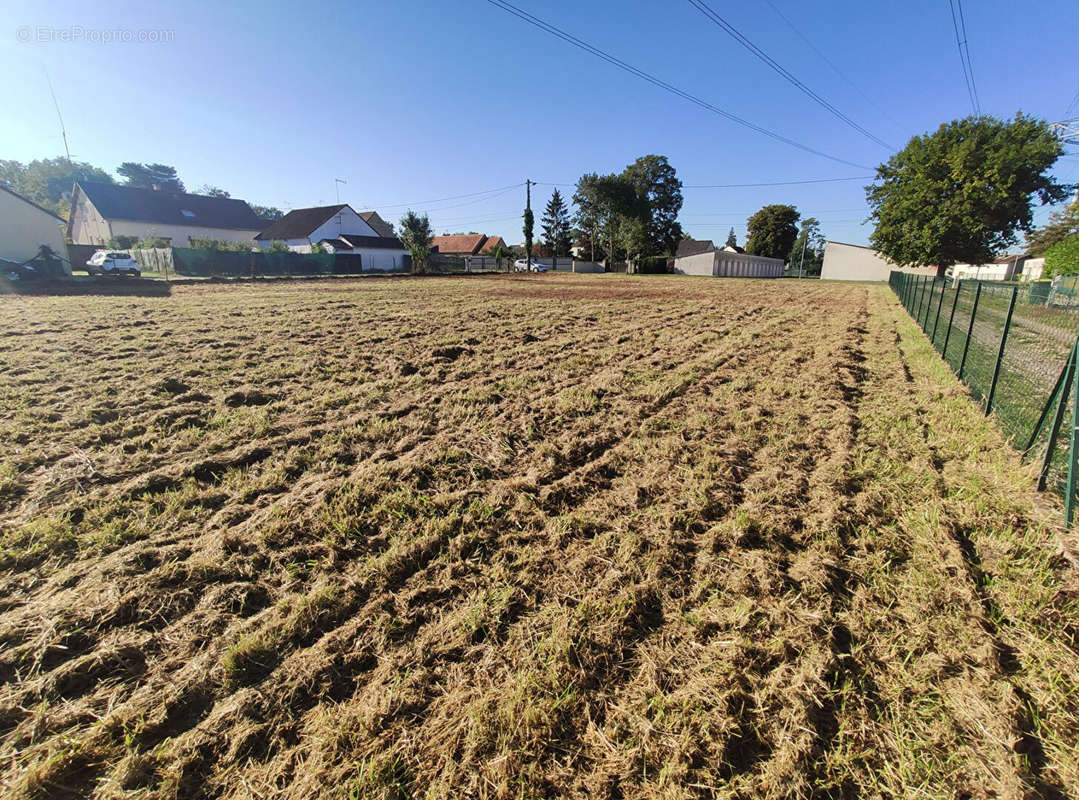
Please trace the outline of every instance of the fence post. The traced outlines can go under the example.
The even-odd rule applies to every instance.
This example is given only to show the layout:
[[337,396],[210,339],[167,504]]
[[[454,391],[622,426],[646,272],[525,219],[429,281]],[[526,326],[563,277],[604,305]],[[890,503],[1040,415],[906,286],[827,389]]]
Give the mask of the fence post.
[[1072,428],[1069,446],[1069,463],[1065,511],[1066,527],[1070,529],[1073,521],[1077,472],[1079,472],[1079,378],[1073,382],[1073,410]]
[[919,307],[919,313],[916,321],[925,333],[925,325],[923,319],[931,303],[934,279],[927,276],[923,283],[923,287],[922,301]]
[[958,373],[958,377],[961,381],[962,379],[967,355],[975,321],[977,309],[980,297],[982,286],[980,280],[977,284],[976,293],[970,316],[970,321],[968,329]]
[[1013,292],[1001,337],[998,353],[990,386],[986,399],[985,412],[987,416],[991,413],[993,398],[998,381],[1007,339],[1009,332],[1017,297],[1018,287],[1013,287]]
[[928,336],[929,332],[929,326],[928,321],[932,311],[932,301],[935,295],[937,278],[933,277],[930,281],[930,287],[924,315],[923,326],[922,324],[923,330]]
[[1076,365],[1076,357],[1079,350],[1079,338],[1073,347],[1066,366],[1061,395],[1049,434],[1045,455],[1040,469],[1037,489],[1042,492],[1045,488],[1059,431],[1061,425],[1068,396],[1068,388],[1072,383]]
[[942,285],[940,297],[933,327],[933,331],[931,337],[931,342],[935,343],[935,338],[938,327],[944,298],[946,289],[946,285],[944,281],[942,281]]
[[955,285],[955,293],[947,327],[945,339],[941,351],[943,358],[947,361],[947,348],[953,323],[959,295],[962,284]]
[[916,298],[912,315],[917,323],[920,316],[921,307],[924,296],[924,288],[925,282],[923,276],[917,276],[917,289]]

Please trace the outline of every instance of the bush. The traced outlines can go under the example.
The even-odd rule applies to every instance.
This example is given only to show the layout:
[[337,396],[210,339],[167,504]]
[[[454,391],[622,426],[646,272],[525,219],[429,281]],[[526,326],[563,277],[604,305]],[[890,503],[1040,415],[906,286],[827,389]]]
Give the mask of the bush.
[[251,246],[243,242],[228,241],[224,240],[207,238],[189,238],[189,247],[193,249],[200,249],[221,251],[244,252],[251,252]]
[[128,250],[136,246],[138,240],[138,236],[119,235],[111,237],[108,241],[107,245],[109,249]]
[[273,240],[270,245],[268,251],[273,253],[290,252],[289,248],[285,242],[278,240]]
[[153,237],[134,243],[131,249],[151,249],[168,248],[171,246],[168,240],[157,237]]
[[1060,241],[1045,252],[1045,275],[1049,277],[1059,275],[1074,275],[1079,274],[1079,234],[1073,234]]

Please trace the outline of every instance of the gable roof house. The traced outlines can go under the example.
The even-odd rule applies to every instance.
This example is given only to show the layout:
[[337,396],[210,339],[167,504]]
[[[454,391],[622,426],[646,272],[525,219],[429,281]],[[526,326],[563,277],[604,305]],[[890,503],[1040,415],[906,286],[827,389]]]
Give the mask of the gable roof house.
[[311,252],[314,245],[321,244],[329,253],[361,255],[361,270],[401,271],[410,269],[411,265],[407,252],[400,240],[393,236],[392,228],[374,211],[359,214],[346,203],[328,206],[295,209],[271,224],[255,236],[255,245],[267,250],[275,240],[282,242],[295,252]]
[[23,263],[37,256],[41,246],[45,245],[62,257],[66,257],[63,233],[64,219],[0,184],[0,259]]
[[432,252],[443,255],[462,256],[478,255],[481,249],[488,239],[484,234],[472,233],[474,234],[444,235],[432,237]]
[[232,198],[213,197],[166,190],[157,190],[102,183],[78,182],[72,196],[68,234],[75,244],[106,245],[113,236],[134,236],[139,239],[162,238],[174,246],[187,247],[193,237],[250,243],[265,224],[244,200]]

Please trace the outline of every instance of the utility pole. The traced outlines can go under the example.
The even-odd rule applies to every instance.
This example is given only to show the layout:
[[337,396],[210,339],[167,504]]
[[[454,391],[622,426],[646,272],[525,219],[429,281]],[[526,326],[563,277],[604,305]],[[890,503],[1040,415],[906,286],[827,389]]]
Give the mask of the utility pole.
[[[526,238],[526,262],[528,270],[531,271],[532,266],[531,262],[532,250],[531,236],[529,234]],[[530,187],[532,183],[530,179],[526,179],[526,220],[531,213],[530,200]]]
[[803,248],[801,256],[799,271],[799,279],[804,278],[804,258],[808,241],[808,231],[803,241]]

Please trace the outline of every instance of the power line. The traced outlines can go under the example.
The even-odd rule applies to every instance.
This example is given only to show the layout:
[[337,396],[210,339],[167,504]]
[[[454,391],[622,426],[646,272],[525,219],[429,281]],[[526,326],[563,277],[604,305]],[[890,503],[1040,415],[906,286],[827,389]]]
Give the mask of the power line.
[[[875,179],[876,175],[857,176],[769,182],[722,184],[692,185],[683,184],[682,189],[748,188],[780,186],[811,184]],[[575,187],[576,183],[534,182],[533,185],[567,187]]]
[[[373,209],[377,206],[379,208],[400,208],[430,204],[465,198],[476,197],[480,195],[489,195],[498,196],[494,193],[504,193],[524,185],[523,181],[512,185],[465,194],[421,201],[413,201],[408,203],[386,204],[372,204],[369,210]],[[486,199],[491,198],[482,198],[474,202],[481,202]]]
[[635,67],[520,9],[504,0],[486,0],[491,4],[518,17],[526,22],[635,76],[724,118],[788,145],[824,158],[861,169],[871,168],[815,149],[737,116],[668,83],[649,73]]
[[1074,96],[1067,107],[1061,118],[1069,118],[1076,107],[1079,106],[1079,90],[1077,90]]
[[894,148],[859,124],[811,89],[794,75],[768,55],[725,19],[711,8],[704,0],[687,0],[707,18],[727,33],[750,52],[774,71],[843,122],[875,143],[891,152]]
[[866,92],[843,72],[827,55],[814,44],[812,40],[801,32],[787,16],[783,14],[777,6],[770,0],[765,0],[774,13],[811,49],[841,78],[856,91],[870,105],[900,130],[905,130],[905,126],[880,105]]
[[[961,0],[949,0],[949,4],[962,68],[970,102],[975,116],[981,116],[980,105],[969,55],[969,48],[966,35],[965,23],[962,13]],[[956,11],[958,4],[958,18]]]
[[875,174],[865,176],[856,176],[837,178],[829,178],[788,181],[730,184],[689,185],[683,185],[682,189],[715,189],[769,187],[838,182],[860,180],[874,180]]

